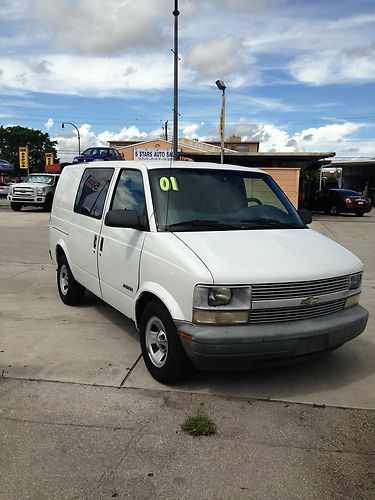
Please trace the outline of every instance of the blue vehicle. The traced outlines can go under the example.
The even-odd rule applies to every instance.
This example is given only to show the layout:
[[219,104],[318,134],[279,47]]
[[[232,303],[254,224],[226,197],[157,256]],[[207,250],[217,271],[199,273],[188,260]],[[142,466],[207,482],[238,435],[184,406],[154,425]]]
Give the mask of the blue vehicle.
[[14,165],[13,165],[6,160],[0,159],[0,173],[4,174],[13,175],[14,173],[14,169],[15,169]]
[[99,161],[123,160],[122,156],[115,148],[105,147],[92,147],[85,150],[81,155],[74,157],[73,164],[86,162]]

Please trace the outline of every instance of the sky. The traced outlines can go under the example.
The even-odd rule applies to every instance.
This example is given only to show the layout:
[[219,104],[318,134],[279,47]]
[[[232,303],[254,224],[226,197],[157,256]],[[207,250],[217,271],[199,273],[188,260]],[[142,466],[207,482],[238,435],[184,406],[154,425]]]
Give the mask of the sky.
[[[260,152],[286,151],[291,152],[335,152],[339,159],[375,157],[375,1],[368,0],[179,0],[179,136],[203,140],[218,140],[221,93],[214,83],[218,78],[226,83],[226,136],[239,135],[245,140],[260,141]],[[0,0],[0,126],[18,125],[45,131],[57,142],[58,157],[69,162],[78,151],[77,133],[71,125],[61,129],[61,122],[73,122],[80,130],[82,149],[95,145],[108,145],[107,140],[144,140],[160,137],[167,119],[170,135],[173,129],[173,56],[174,0],[15,0]]]

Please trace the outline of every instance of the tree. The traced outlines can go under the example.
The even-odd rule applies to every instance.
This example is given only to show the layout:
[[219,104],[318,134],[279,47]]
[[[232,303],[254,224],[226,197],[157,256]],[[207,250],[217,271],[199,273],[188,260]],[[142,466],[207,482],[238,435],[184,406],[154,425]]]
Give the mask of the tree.
[[8,161],[15,166],[16,175],[22,173],[19,168],[19,156],[18,148],[27,146],[29,154],[29,172],[43,172],[45,164],[44,153],[53,153],[54,157],[54,162],[57,162],[57,153],[55,147],[58,141],[52,141],[47,133],[41,131],[18,126],[14,126],[6,127],[0,126],[0,157]]

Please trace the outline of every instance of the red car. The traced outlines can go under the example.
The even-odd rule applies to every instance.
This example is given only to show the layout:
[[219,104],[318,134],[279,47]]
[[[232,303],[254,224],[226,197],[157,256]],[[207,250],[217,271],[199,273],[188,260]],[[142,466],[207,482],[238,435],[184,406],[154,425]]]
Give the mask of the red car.
[[370,198],[363,196],[358,192],[346,189],[329,189],[316,193],[311,201],[310,208],[313,211],[322,211],[328,214],[334,215],[338,215],[341,213],[353,213],[357,216],[361,216],[371,211],[372,206]]

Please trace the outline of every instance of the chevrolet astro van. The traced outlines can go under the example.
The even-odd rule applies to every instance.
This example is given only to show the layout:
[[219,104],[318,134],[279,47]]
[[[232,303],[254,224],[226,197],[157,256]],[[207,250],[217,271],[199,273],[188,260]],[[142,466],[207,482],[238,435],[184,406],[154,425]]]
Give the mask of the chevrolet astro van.
[[208,163],[147,161],[121,162],[70,165],[63,170],[55,194],[50,221],[50,254],[57,267],[57,284],[60,297],[66,305],[78,305],[87,289],[133,320],[139,332],[144,361],[153,378],[163,383],[174,383],[184,378],[192,367],[200,369],[245,369],[262,362],[283,362],[336,348],[364,332],[369,314],[359,303],[363,266],[359,259],[340,245],[307,227],[312,218],[306,210],[298,213],[272,177],[258,169]]

